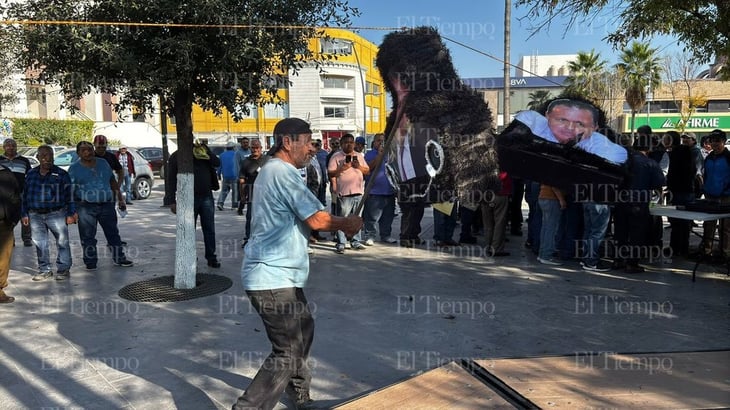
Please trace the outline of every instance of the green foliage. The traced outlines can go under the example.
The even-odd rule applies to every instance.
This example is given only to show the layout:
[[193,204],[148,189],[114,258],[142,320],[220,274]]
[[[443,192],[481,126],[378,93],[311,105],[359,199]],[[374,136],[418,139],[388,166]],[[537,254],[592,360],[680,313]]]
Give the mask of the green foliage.
[[537,90],[530,93],[528,97],[529,97],[530,101],[528,102],[527,109],[531,110],[540,111],[547,103],[552,97],[550,91],[544,90]]
[[63,120],[41,119],[22,119],[12,119],[13,123],[13,137],[18,143],[18,145],[29,146],[37,146],[45,144],[56,145],[75,146],[78,142],[83,140],[90,141],[92,135],[94,123],[93,121],[79,121]]
[[567,87],[572,93],[581,94],[593,100],[604,100],[607,93],[606,88],[607,88],[605,79],[607,62],[601,58],[600,53],[596,53],[594,49],[589,52],[578,52],[576,60],[569,62],[568,66],[570,70],[570,74],[566,81]]
[[[633,40],[650,38],[656,35],[674,35],[684,46],[684,51],[691,56],[694,62],[701,64],[711,62],[714,56],[730,57],[730,0],[695,0],[691,1],[659,0],[516,0],[516,5],[528,8],[526,17],[534,24],[531,30],[533,34],[549,27],[553,19],[560,15],[569,17],[569,24],[564,28],[566,34],[572,26],[579,27],[584,23],[590,24],[595,19],[602,19],[615,30],[607,35],[606,39],[618,49],[624,48]],[[725,78],[730,78],[730,59],[725,64],[721,74]]]
[[[349,17],[358,12],[339,0],[193,0],[182,2],[175,0],[142,1],[138,0],[28,0],[10,6],[8,13],[12,18],[39,21],[81,21],[89,24],[61,24],[19,25],[15,27],[24,47],[20,57],[20,66],[38,69],[41,74],[38,81],[58,83],[67,99],[72,101],[93,90],[115,94],[119,99],[117,110],[134,106],[151,111],[159,107],[153,104],[157,95],[167,96],[162,103],[169,114],[175,111],[174,97],[182,92],[202,107],[220,113],[223,106],[238,120],[247,113],[247,104],[280,103],[276,94],[277,82],[286,81],[289,68],[301,67],[304,61],[316,59],[307,51],[307,40],[318,32],[313,26],[349,24]],[[133,23],[152,24],[148,26],[140,26]],[[156,25],[169,23],[177,26]]]

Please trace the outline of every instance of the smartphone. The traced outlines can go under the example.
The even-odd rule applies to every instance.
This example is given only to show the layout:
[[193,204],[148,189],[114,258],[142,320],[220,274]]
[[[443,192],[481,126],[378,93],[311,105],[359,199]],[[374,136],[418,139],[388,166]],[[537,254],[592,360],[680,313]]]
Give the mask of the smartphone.
[[353,156],[351,155],[346,155],[345,158],[345,163],[350,163],[352,160]]

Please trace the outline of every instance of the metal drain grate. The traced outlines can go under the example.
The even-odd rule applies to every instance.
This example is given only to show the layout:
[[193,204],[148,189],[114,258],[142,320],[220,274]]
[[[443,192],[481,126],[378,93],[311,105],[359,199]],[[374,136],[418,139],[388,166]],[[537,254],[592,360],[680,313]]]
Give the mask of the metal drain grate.
[[196,287],[192,289],[174,289],[174,276],[166,276],[133,283],[122,288],[118,293],[119,296],[127,300],[139,302],[168,302],[183,301],[213,295],[224,291],[232,286],[232,281],[228,278],[223,276],[211,274],[196,274]]

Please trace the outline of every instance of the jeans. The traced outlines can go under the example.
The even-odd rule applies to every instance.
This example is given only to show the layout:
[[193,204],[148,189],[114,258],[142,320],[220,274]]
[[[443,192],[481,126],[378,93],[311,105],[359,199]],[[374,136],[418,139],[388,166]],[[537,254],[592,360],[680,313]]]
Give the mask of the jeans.
[[84,202],[80,202],[77,208],[78,216],[78,229],[83,251],[83,260],[86,266],[96,266],[98,262],[96,232],[97,234],[97,223],[101,226],[108,243],[112,250],[112,257],[114,262],[117,263],[126,259],[122,246],[117,224],[117,218],[114,202],[96,203]]
[[131,181],[132,183],[131,175],[126,172],[125,171],[122,187],[119,188],[124,192],[125,192],[125,199],[127,203],[130,203],[132,199],[131,188]]
[[538,201],[542,214],[542,221],[540,235],[539,259],[552,259],[552,256],[556,249],[556,238],[561,219],[562,212],[559,200],[549,199],[539,199]]
[[583,203],[584,229],[584,253],[583,262],[594,267],[600,259],[599,252],[600,243],[604,239],[610,216],[610,210],[607,204],[598,204],[594,202]]
[[231,208],[237,208],[238,204],[238,178],[223,178],[221,185],[221,190],[218,196],[218,205],[224,206],[225,200],[229,192],[231,192]]
[[453,240],[453,235],[456,225],[456,206],[454,203],[451,214],[447,215],[434,209],[433,211],[434,223],[434,240],[439,241],[448,241]]
[[214,208],[214,201],[212,193],[200,196],[194,196],[194,217],[196,221],[200,215],[200,223],[203,234],[205,253],[205,257],[208,261],[212,261],[216,260],[216,241],[215,237]]
[[567,207],[562,213],[558,231],[558,249],[560,258],[568,260],[578,258],[580,254],[577,246],[582,242],[583,224],[583,208],[582,203],[576,202],[572,200],[567,200]]
[[378,237],[383,240],[390,236],[392,231],[392,224],[395,214],[395,195],[369,195],[363,208],[364,232],[365,238],[374,240]]
[[[353,213],[362,199],[362,195],[355,195],[353,196],[339,197],[338,200],[340,212],[339,216],[346,217]],[[337,244],[344,244],[347,240],[346,235],[341,231],[337,231]],[[358,231],[351,239],[353,243],[361,241],[361,231]]]
[[307,362],[314,335],[314,321],[302,288],[283,288],[278,289],[246,292],[253,306],[262,319],[269,340],[272,346],[272,351],[266,359],[246,390],[234,405],[232,409],[273,409],[285,388],[295,394],[295,399],[304,399],[309,397],[311,373]]
[[66,223],[66,209],[59,210],[43,214],[30,211],[29,216],[32,235],[32,240],[36,248],[39,271],[44,272],[52,271],[52,267],[50,261],[50,244],[48,232],[50,231],[56,240],[57,246],[57,255],[56,266],[58,271],[65,271],[70,269],[72,261],[69,238],[68,227]]

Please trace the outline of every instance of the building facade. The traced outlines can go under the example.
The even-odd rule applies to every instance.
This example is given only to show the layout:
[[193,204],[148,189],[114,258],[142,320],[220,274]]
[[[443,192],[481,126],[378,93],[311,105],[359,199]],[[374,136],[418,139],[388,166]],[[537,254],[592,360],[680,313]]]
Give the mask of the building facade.
[[[267,148],[272,142],[273,128],[278,121],[287,117],[298,117],[310,122],[316,138],[322,138],[326,147],[329,138],[340,137],[346,133],[369,137],[384,130],[386,115],[386,96],[383,81],[375,65],[378,46],[347,30],[324,28],[325,37],[309,39],[310,50],[316,54],[328,54],[336,57],[317,67],[313,64],[306,64],[295,74],[290,70],[288,77],[280,86],[279,95],[286,103],[279,106],[271,104],[261,107],[249,106],[250,113],[241,121],[235,122],[229,112],[224,109],[222,115],[218,116],[195,105],[192,114],[193,129],[197,137],[206,138],[215,144],[245,137],[261,139]],[[175,135],[175,124],[169,119],[168,129],[171,138]]]

